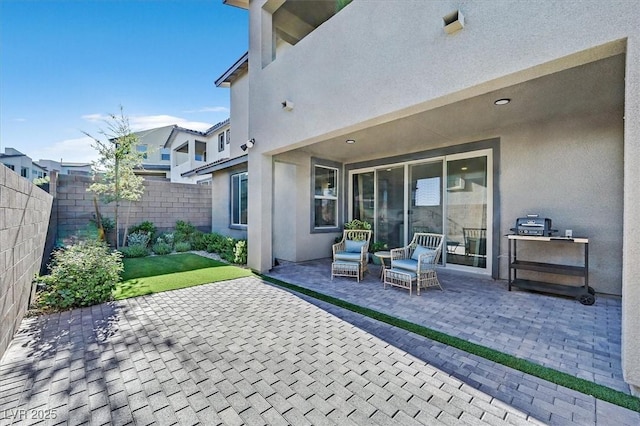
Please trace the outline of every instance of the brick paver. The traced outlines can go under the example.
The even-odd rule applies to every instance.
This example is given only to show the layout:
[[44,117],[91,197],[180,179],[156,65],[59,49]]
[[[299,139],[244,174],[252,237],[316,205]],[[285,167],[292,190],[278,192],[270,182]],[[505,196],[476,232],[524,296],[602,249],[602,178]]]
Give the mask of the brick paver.
[[498,350],[601,384],[626,393],[631,393],[622,376],[621,357],[621,302],[619,297],[597,295],[595,304],[591,306],[582,305],[574,299],[515,290],[508,293],[506,281],[496,281],[491,278],[439,269],[438,276],[445,290],[429,289],[420,295],[409,297],[408,291],[397,288],[384,289],[379,279],[379,267],[370,265],[370,271],[359,285],[352,279],[341,277],[330,279],[330,259],[293,264],[284,262],[270,272],[270,276],[357,304]]
[[[19,332],[0,363],[0,424],[289,424],[408,424],[495,424],[554,423],[555,419],[604,424],[604,416],[615,419],[617,424],[638,424],[637,414],[575,392],[562,389],[482,359],[330,305],[300,297],[251,277],[184,289],[24,320]],[[529,395],[538,388],[547,399]],[[57,418],[40,422],[39,417],[48,414]]]

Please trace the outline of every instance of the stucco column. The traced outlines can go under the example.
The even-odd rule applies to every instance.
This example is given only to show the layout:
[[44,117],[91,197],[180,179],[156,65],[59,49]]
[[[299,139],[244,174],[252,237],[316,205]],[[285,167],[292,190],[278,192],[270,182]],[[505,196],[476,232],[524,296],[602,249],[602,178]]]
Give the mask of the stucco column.
[[272,266],[272,257],[273,189],[273,157],[256,151],[259,142],[254,149],[250,150],[248,162],[248,266],[252,269],[259,272],[267,272]]
[[630,384],[632,391],[635,395],[640,395],[640,238],[640,95],[640,39],[636,37],[629,37],[627,47],[625,90],[624,153],[624,214],[622,309],[622,359],[623,375],[626,382]]

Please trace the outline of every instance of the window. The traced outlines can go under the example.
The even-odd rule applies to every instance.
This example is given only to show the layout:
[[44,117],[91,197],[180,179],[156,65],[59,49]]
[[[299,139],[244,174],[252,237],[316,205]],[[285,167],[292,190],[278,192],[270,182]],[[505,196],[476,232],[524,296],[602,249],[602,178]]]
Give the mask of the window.
[[14,165],[8,164],[6,164],[4,165],[13,171],[15,171],[15,169]]
[[314,169],[314,228],[334,228],[338,226],[338,190],[337,186],[338,180],[338,169],[316,165]]
[[170,150],[167,148],[162,148],[161,153],[161,160],[164,161],[169,161],[170,159]]
[[142,153],[142,157],[143,159],[147,159],[147,145],[145,144],[141,144],[143,145],[136,145],[136,151],[140,153]]
[[248,185],[248,175],[247,171],[242,173],[231,175],[231,226],[247,226],[247,207],[248,195],[247,191]]
[[221,132],[223,133],[218,134],[218,148],[219,152],[220,152],[224,151],[225,147],[225,132]]
[[230,129],[227,129],[226,132],[226,144],[230,144]]
[[29,169],[25,167],[21,167],[21,176],[27,178],[29,173]]

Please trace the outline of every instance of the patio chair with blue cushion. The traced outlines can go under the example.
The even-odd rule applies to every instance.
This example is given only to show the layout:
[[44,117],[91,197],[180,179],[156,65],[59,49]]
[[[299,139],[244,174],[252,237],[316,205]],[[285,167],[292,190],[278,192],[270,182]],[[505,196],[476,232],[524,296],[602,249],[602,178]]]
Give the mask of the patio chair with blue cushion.
[[[344,276],[357,276],[358,280],[363,279],[364,273],[367,269],[369,243],[372,235],[372,230],[344,230],[342,240],[332,246],[333,257],[332,272],[332,278],[337,275]],[[357,264],[357,272],[353,271]]]
[[417,293],[419,296],[421,288],[433,287],[437,287],[443,290],[438,280],[435,268],[440,258],[444,239],[442,234],[426,233],[415,233],[411,242],[408,246],[394,249],[391,250],[391,266],[390,271],[408,274],[417,281]]

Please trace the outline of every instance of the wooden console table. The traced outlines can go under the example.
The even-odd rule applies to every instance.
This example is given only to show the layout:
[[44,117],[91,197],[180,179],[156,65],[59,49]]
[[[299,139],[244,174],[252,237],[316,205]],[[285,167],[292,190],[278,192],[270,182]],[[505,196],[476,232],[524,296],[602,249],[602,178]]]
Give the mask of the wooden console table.
[[[588,238],[543,237],[539,236],[515,235],[507,235],[509,242],[508,248],[509,262],[509,277],[508,288],[511,292],[511,287],[574,297],[584,305],[591,305],[595,303],[595,291],[588,284]],[[517,255],[517,241],[530,241],[545,242],[551,244],[583,244],[584,262],[582,266],[576,266],[560,264],[518,260]],[[517,278],[517,270],[525,270],[551,274],[565,275],[582,277],[584,285],[576,286],[522,279]]]

